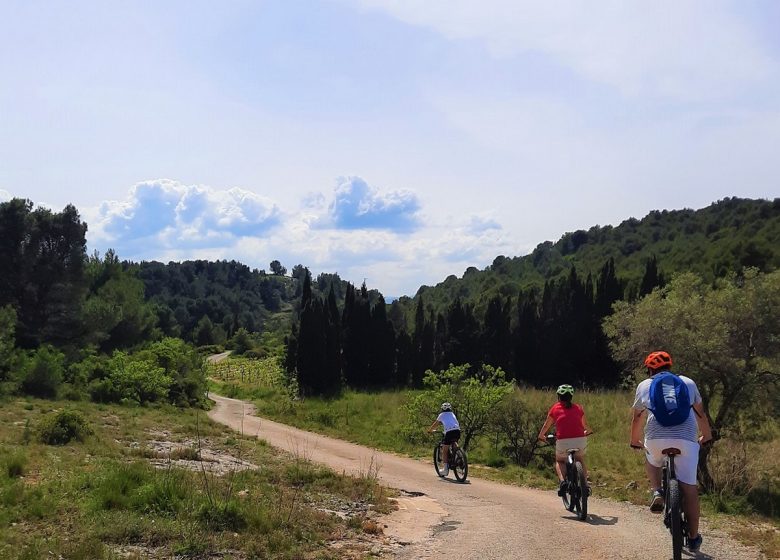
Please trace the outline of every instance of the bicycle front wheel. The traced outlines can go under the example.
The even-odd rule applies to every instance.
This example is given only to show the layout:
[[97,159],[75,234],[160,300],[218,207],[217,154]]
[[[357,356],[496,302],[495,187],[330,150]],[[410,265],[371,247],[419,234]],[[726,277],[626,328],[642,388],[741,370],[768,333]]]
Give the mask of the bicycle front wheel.
[[580,503],[579,512],[579,519],[583,521],[587,519],[588,503],[588,494],[587,481],[584,472],[584,468],[581,462],[577,461],[576,464],[577,486],[579,490],[579,499]]
[[667,514],[669,516],[667,525],[672,535],[673,560],[682,560],[682,552],[683,538],[681,514],[681,497],[678,479],[670,479],[668,483]]
[[467,457],[465,451],[460,448],[457,448],[454,454],[454,461],[451,461],[451,466],[457,480],[462,483],[466,480],[468,473],[468,466]]

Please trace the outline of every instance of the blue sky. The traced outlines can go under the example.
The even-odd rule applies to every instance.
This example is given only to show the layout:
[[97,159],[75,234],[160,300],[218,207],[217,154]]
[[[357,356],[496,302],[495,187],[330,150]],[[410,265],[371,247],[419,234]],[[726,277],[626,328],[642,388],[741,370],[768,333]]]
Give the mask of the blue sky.
[[87,222],[89,250],[115,248],[121,257],[134,260],[236,259],[262,269],[276,258],[289,268],[298,263],[380,289],[385,295],[412,295],[420,285],[436,283],[471,266],[486,267],[496,255],[518,256],[569,231],[641,216],[654,209],[699,208],[726,196],[773,198],[780,195],[780,33],[779,2],[555,2],[420,0],[56,2],[0,0],[0,200],[18,196],[57,209],[73,202]]

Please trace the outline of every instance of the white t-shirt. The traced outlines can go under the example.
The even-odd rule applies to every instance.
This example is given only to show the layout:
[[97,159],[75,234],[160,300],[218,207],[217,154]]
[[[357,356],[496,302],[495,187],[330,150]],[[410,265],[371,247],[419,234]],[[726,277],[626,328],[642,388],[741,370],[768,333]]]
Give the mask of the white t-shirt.
[[437,420],[443,424],[444,430],[445,433],[454,430],[460,430],[459,424],[456,417],[453,412],[449,411],[445,411],[438,415]]
[[[680,424],[672,426],[664,426],[657,422],[654,415],[649,409],[652,404],[650,400],[650,388],[654,376],[643,381],[637,386],[633,408],[637,410],[649,410],[645,430],[645,436],[646,440],[659,439],[682,439],[694,442],[698,441],[698,434],[696,418],[692,408],[687,419]],[[679,376],[685,383],[688,389],[691,405],[703,402],[700,393],[694,381],[686,376]]]

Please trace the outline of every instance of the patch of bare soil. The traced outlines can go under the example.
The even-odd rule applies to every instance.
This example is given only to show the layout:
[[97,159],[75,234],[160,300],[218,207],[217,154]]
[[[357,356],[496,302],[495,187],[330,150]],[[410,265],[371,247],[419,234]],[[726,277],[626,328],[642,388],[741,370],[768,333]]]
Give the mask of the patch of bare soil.
[[205,470],[210,473],[220,476],[246,470],[258,470],[259,466],[221,450],[208,438],[201,438],[200,443],[198,440],[185,438],[179,441],[171,441],[172,437],[171,432],[154,430],[147,433],[156,439],[147,440],[142,444],[138,442],[130,442],[129,447],[137,454],[148,459],[151,464],[160,469],[174,467],[195,471]]

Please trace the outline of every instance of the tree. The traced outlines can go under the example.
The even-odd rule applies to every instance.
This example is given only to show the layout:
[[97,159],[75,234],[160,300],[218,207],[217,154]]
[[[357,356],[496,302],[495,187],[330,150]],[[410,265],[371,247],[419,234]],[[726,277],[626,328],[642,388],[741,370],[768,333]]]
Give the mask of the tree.
[[77,338],[81,333],[80,314],[85,288],[83,271],[86,258],[86,225],[81,221],[76,208],[69,204],[59,214],[44,208],[32,209],[32,202],[19,199],[0,204],[0,275],[0,306],[11,304],[17,312],[17,345],[26,348],[35,348],[43,342],[50,342],[60,346],[75,344]]
[[15,353],[15,339],[16,313],[12,307],[9,305],[0,308],[0,380],[4,380],[10,371]]
[[21,385],[22,390],[27,394],[45,398],[55,398],[63,380],[65,356],[60,352],[49,345],[45,345],[38,348],[27,362],[23,372],[23,377]]
[[286,268],[281,265],[280,261],[276,260],[272,260],[270,264],[270,268],[273,274],[276,275],[281,276],[285,275],[287,271]]
[[[743,426],[751,426],[753,421],[773,416],[780,394],[780,271],[764,275],[755,269],[746,269],[741,276],[734,274],[717,282],[714,287],[692,272],[678,275],[666,287],[654,291],[635,303],[619,302],[615,305],[615,313],[604,321],[604,329],[610,340],[610,347],[616,360],[626,365],[636,379],[643,378],[642,360],[651,350],[665,349],[673,356],[675,371],[688,375],[696,381],[702,396],[704,409],[711,423],[716,440],[730,434],[739,436]],[[715,483],[706,464],[711,448],[703,447],[700,452],[699,477],[705,488],[712,489]]]
[[193,338],[197,346],[202,346],[215,344],[216,338],[215,329],[213,324],[207,315],[204,315],[199,322],[193,334]]

